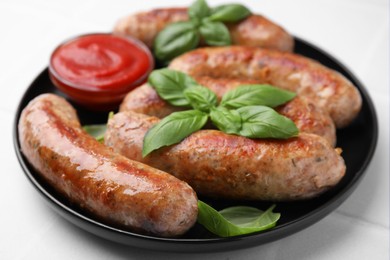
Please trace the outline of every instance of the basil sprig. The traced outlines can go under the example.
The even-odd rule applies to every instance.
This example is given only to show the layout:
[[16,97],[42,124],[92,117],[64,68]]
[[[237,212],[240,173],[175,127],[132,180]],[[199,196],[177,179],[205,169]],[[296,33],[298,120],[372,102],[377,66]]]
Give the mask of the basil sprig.
[[274,227],[280,218],[280,213],[274,213],[275,204],[270,207],[265,211],[262,211],[256,208],[245,206],[237,206],[228,208],[218,211],[207,204],[199,200],[198,203],[198,216],[197,221],[212,233],[222,237],[228,237],[252,233],[266,230]]
[[299,131],[293,121],[281,115],[271,108],[282,104],[290,100],[295,97],[294,93],[286,90],[278,89],[270,85],[244,85],[230,91],[223,96],[220,104],[218,105],[216,94],[207,88],[200,85],[191,77],[181,72],[168,69],[160,69],[152,72],[149,77],[148,81],[155,89],[161,98],[173,105],[178,106],[191,107],[193,110],[172,113],[163,119],[149,130],[144,137],[143,152],[144,157],[156,149],[180,142],[186,137],[203,127],[209,118],[217,128],[226,133],[239,135],[251,138],[269,138],[286,139],[298,135]]
[[246,7],[240,4],[230,4],[218,6],[214,8],[209,7],[205,0],[196,0],[188,9],[189,21],[172,23],[165,27],[156,37],[153,46],[154,55],[161,64],[166,64],[175,57],[186,52],[196,48],[199,44],[202,38],[207,45],[214,46],[222,46],[231,44],[231,39],[230,34],[224,22],[236,22],[248,17],[251,13]]

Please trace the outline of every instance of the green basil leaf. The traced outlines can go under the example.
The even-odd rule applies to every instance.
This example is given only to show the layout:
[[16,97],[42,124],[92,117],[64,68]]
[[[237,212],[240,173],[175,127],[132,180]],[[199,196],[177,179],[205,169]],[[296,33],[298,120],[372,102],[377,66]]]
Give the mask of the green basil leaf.
[[199,85],[198,86],[194,86],[190,88],[186,88],[184,91],[184,95],[187,99],[192,107],[195,109],[208,113],[213,106],[214,108],[217,104],[217,98],[216,94],[209,89]]
[[216,125],[218,129],[226,133],[231,134],[239,134],[242,126],[241,117],[239,113],[237,111],[233,110],[228,110],[227,108],[219,106],[215,108],[211,109],[210,114],[211,121]]
[[114,114],[114,111],[110,111],[108,115],[108,120],[113,118]]
[[216,21],[221,22],[236,22],[241,20],[247,17],[251,14],[250,10],[244,6],[240,4],[225,4],[227,5],[222,5],[212,9],[212,15],[207,18],[208,20],[216,22]]
[[200,20],[210,15],[210,11],[211,11],[205,0],[197,0],[189,7],[188,12],[188,14],[190,18],[191,19]]
[[231,90],[224,95],[221,101],[221,105],[230,108],[239,108],[245,106],[250,106],[259,105],[264,106],[275,107],[285,103],[292,99],[297,95],[293,92],[285,90],[269,85],[264,84],[262,85],[255,85],[241,85],[235,89]]
[[186,110],[188,111],[175,112],[169,115],[163,119],[158,123],[148,130],[144,138],[142,155],[144,157],[153,151],[161,147],[171,145],[179,142],[194,132],[202,128],[206,123],[208,118],[207,114],[197,110]]
[[263,106],[249,106],[245,107],[242,107],[236,110],[241,115],[242,123],[242,128],[239,135],[251,138],[269,138],[286,139],[298,135],[299,131],[294,122],[287,118],[281,115],[271,108]]
[[[84,131],[85,131],[94,138],[101,143],[105,142],[104,141],[104,136],[107,129],[107,124],[93,124],[89,125],[86,125],[82,127]],[[114,112],[112,111],[110,111],[108,115],[108,119],[110,119],[114,116]]]
[[202,23],[199,29],[201,35],[204,39],[207,44],[211,46],[224,46],[229,45],[231,44],[231,40],[230,33],[225,25],[221,22],[202,22]]
[[92,136],[98,141],[102,143],[104,140],[104,136],[107,129],[107,125],[105,124],[93,124],[91,125],[87,125],[83,126],[83,128],[88,134]]
[[276,207],[273,205],[265,211],[262,211],[252,207],[240,206],[227,208],[218,212],[213,208],[207,204],[199,200],[198,201],[198,222],[211,232],[222,237],[227,237],[241,235],[266,230],[274,227],[280,218],[280,213],[274,213],[273,210]]
[[198,46],[200,39],[199,35],[198,30],[194,24],[190,21],[186,21],[184,22],[179,22],[173,23],[165,27],[157,36],[154,42],[154,54],[157,60],[164,62],[168,62],[175,57],[188,51],[194,49]]
[[154,70],[149,76],[148,82],[157,92],[161,98],[165,100],[169,103],[176,106],[186,106],[191,105],[187,99],[184,95],[184,91],[185,89],[193,86],[197,86],[198,84],[193,78],[182,72],[177,71],[163,68],[165,69]]
[[272,212],[276,205],[273,205],[265,211],[262,211],[256,208],[245,206],[237,206],[224,209],[219,212],[223,217],[233,224],[241,228],[246,230],[251,229],[254,231],[259,231],[259,229],[263,230],[268,229],[274,227],[276,223],[280,218],[280,214]]

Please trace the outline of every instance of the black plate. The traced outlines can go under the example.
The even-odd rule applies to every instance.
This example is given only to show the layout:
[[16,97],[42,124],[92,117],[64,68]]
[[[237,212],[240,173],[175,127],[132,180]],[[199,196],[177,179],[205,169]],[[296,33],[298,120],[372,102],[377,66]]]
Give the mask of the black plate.
[[[38,76],[27,90],[19,104],[14,123],[14,145],[18,159],[27,177],[51,206],[63,217],[79,227],[104,238],[128,245],[149,249],[178,252],[201,252],[227,250],[250,247],[273,241],[292,234],[305,228],[315,223],[337,208],[353,191],[361,179],[374,153],[377,141],[378,133],[377,119],[374,107],[370,98],[361,83],[339,62],[328,54],[314,46],[300,39],[296,39],[296,52],[319,61],[323,64],[340,72],[353,82],[358,87],[363,99],[362,109],[356,120],[347,128],[337,131],[338,141],[337,145],[343,149],[342,155],[346,161],[347,170],[345,178],[333,189],[317,198],[301,202],[278,203],[275,211],[281,213],[281,218],[276,227],[268,231],[229,238],[219,238],[211,234],[201,226],[197,224],[184,236],[179,238],[161,238],[137,234],[108,225],[93,217],[62,197],[43,181],[39,177],[35,170],[31,167],[20,151],[17,124],[22,110],[32,98],[40,94],[49,92],[62,95],[51,83],[46,69]],[[106,122],[107,114],[88,111],[74,104],[77,110],[82,124],[99,123]],[[271,204],[266,202],[240,202],[221,200],[210,200],[206,198],[200,198],[218,209],[237,204],[254,206],[264,210]]]

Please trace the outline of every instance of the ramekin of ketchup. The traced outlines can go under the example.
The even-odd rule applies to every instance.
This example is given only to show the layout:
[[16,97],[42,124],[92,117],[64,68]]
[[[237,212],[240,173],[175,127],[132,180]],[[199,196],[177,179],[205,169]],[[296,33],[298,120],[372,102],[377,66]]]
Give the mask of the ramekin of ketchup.
[[61,44],[55,49],[50,58],[49,71],[50,77],[55,86],[77,103],[90,109],[99,110],[111,110],[116,108],[128,92],[146,81],[147,77],[154,67],[154,60],[152,55],[148,48],[141,42],[133,38],[105,33],[97,33],[79,36],[69,40]]

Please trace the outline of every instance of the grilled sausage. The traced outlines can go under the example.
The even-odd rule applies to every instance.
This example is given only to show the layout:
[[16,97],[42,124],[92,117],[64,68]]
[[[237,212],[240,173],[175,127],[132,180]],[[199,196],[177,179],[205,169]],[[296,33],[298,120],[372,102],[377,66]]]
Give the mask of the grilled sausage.
[[251,139],[239,136],[225,134],[216,130],[201,130],[194,133],[177,144],[158,149],[142,159],[142,148],[144,135],[153,124],[157,123],[160,119],[129,111],[118,113],[109,121],[104,143],[127,157],[166,171],[187,182],[195,189],[198,194],[219,198],[282,201],[305,199],[313,197],[323,192],[338,183],[345,173],[346,168],[338,149],[333,149],[325,139],[317,135],[302,133],[297,137],[286,140],[256,139]]
[[[297,97],[291,101],[283,105],[276,108],[279,113],[291,119],[296,125],[301,132],[311,133],[319,135],[325,138],[331,145],[336,146],[336,132],[334,124],[327,112],[322,110],[303,98]],[[182,108],[173,106],[162,100],[154,89],[146,83],[127,94],[120,107],[120,111],[131,111],[161,118],[165,117],[173,112],[181,110]],[[226,92],[243,84],[254,84],[257,82],[253,80],[241,80],[205,77],[200,77],[195,80],[200,84],[211,89],[216,94],[219,101]]]
[[336,71],[330,69],[311,59],[296,54],[243,46],[201,48],[184,54],[176,58],[170,63],[169,68],[184,72],[194,77],[207,76],[211,77],[236,78],[244,78],[257,80],[263,83],[267,83],[296,92],[298,95],[306,97],[311,101],[317,105],[328,111],[337,128],[341,128],[350,124],[357,115],[361,108],[362,99],[356,87],[347,79]]
[[[294,40],[292,36],[286,32],[283,28],[264,17],[260,15],[252,15],[239,22],[226,24],[230,32],[233,45],[241,45],[254,46],[279,50],[284,51],[292,51],[294,46]],[[162,9],[156,9],[146,12],[137,13],[123,18],[118,21],[113,30],[114,33],[124,35],[132,36],[144,42],[148,47],[152,47],[154,39],[161,30],[170,23],[188,20],[187,8],[166,8]]]
[[18,125],[21,150],[31,164],[43,178],[59,192],[75,203],[107,222],[139,232],[162,236],[177,236],[185,232],[195,223],[197,216],[197,198],[195,193],[189,185],[166,173],[135,161],[130,160],[114,152],[85,133],[80,126],[74,109],[63,99],[52,94],[44,94],[31,101],[23,111]]

